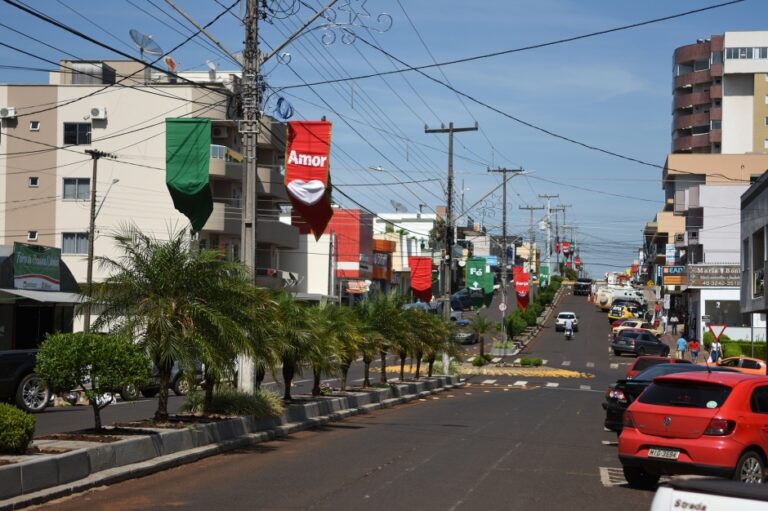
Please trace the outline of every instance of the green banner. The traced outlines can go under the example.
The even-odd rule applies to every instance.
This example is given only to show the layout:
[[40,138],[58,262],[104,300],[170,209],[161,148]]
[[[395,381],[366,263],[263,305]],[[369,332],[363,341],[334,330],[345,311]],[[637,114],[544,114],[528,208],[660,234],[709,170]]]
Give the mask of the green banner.
[[539,287],[547,287],[549,283],[549,270],[548,266],[541,265],[539,269]]
[[491,272],[486,272],[486,259],[479,257],[472,257],[467,260],[465,270],[465,280],[467,288],[471,290],[478,290],[482,289],[485,293],[486,285],[486,274]]
[[14,289],[27,289],[49,291],[60,291],[60,266],[61,252],[60,248],[24,244],[16,242],[14,246],[13,266],[14,270]]
[[209,182],[209,173],[211,142],[211,119],[193,118],[166,118],[166,183],[176,209],[188,217],[194,232],[201,231],[213,210],[213,202]]

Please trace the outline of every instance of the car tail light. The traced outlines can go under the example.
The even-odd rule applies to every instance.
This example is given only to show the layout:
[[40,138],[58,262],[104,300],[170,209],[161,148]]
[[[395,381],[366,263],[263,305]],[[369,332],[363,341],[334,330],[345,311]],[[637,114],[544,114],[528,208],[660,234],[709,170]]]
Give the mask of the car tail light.
[[632,413],[628,411],[625,411],[623,418],[623,424],[624,428],[633,428],[635,427]]
[[736,423],[734,422],[736,421],[717,418],[713,418],[708,425],[704,432],[704,435],[721,436],[728,435],[734,431]]
[[619,401],[627,401],[627,399],[625,395],[622,390],[618,389],[612,389],[607,397],[615,399]]

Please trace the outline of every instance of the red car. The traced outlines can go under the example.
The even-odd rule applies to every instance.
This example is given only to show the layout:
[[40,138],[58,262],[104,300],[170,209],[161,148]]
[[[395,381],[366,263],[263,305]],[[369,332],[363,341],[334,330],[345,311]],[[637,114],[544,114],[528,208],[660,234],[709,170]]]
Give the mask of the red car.
[[662,474],[691,474],[719,476],[750,483],[763,483],[768,455],[768,378],[738,373],[705,371],[673,374],[656,378],[650,386],[633,402],[624,414],[624,426],[619,439],[619,458],[624,470],[625,477],[631,487],[648,488],[655,486]]
[[626,378],[629,379],[634,377],[647,368],[656,364],[669,363],[691,363],[691,361],[683,359],[678,359],[670,357],[652,356],[638,356],[635,360],[629,367],[626,373]]

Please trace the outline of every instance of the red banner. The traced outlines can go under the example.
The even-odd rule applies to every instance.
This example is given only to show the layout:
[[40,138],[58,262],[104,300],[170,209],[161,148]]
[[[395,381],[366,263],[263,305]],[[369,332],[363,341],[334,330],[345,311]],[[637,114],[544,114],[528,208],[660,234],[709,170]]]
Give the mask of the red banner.
[[570,254],[570,243],[567,241],[563,241],[562,244],[562,251],[565,257],[568,257]]
[[578,256],[576,256],[574,260],[575,266],[577,270],[579,270],[582,262],[580,257]]
[[285,182],[289,198],[294,208],[308,225],[317,239],[321,236],[333,214],[331,207],[330,164],[331,123],[326,121],[290,121],[288,127],[285,161]]
[[555,242],[554,249],[556,253],[559,253],[560,251],[560,244],[559,242]]
[[411,273],[411,286],[414,297],[426,302],[430,301],[432,297],[432,257],[408,256],[408,263]]
[[515,286],[515,291],[517,299],[517,307],[521,310],[525,310],[529,302],[529,273],[525,273],[523,266],[515,266],[513,269],[513,278]]
[[571,269],[572,267],[572,263],[569,261],[565,262],[566,268]]

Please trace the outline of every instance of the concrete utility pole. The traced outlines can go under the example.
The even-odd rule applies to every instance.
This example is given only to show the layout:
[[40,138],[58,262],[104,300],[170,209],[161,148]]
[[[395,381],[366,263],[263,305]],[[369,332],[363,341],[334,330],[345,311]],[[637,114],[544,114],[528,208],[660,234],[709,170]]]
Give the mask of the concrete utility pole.
[[452,248],[454,239],[453,222],[453,212],[452,208],[453,198],[453,139],[454,133],[472,131],[477,131],[478,127],[477,123],[472,127],[455,128],[451,121],[446,129],[442,124],[441,128],[431,129],[425,126],[425,133],[448,133],[448,171],[447,194],[447,201],[444,238],[446,247],[446,253],[442,261],[442,270],[444,286],[443,290],[445,303],[444,314],[446,319],[450,321],[450,305],[452,270]]
[[[562,228],[563,236],[567,238],[566,219],[566,208],[573,207],[570,205],[566,205],[560,204],[555,208],[556,214],[556,225],[557,223],[557,212],[562,211],[563,215],[563,221]],[[563,253],[563,267],[567,261],[567,257]],[[558,271],[560,267],[559,262],[559,253],[558,256]],[[562,249],[563,241],[561,240],[560,244]],[[558,231],[557,235],[559,236],[560,234]]]
[[[88,238],[87,268],[86,285],[86,291],[90,296],[92,287],[95,232],[96,208],[97,172],[98,160],[103,157],[116,159],[116,155],[97,150],[85,150],[84,152],[90,155],[93,161],[90,200],[90,214]],[[83,332],[90,332],[91,314],[91,306],[87,305],[85,310],[83,326]]]
[[535,260],[535,240],[534,215],[534,210],[542,210],[546,209],[542,206],[537,207],[531,206],[519,206],[519,209],[524,210],[528,210],[530,213],[530,233],[529,244],[530,242],[529,251],[529,271],[532,271],[531,262]]
[[552,210],[550,203],[552,198],[559,198],[559,194],[550,195],[548,194],[541,194],[537,197],[547,199],[546,213],[547,217],[547,245],[546,249],[547,257],[547,265],[549,273],[549,280],[553,275],[551,260],[551,249],[552,245],[551,240],[551,222],[550,217]]
[[501,278],[502,282],[501,287],[501,295],[503,307],[501,308],[502,316],[502,343],[506,343],[506,323],[505,323],[507,304],[507,209],[507,189],[508,173],[514,173],[518,175],[523,172],[523,168],[517,169],[498,168],[494,169],[489,168],[488,172],[503,174],[503,179],[502,216],[502,265]]

